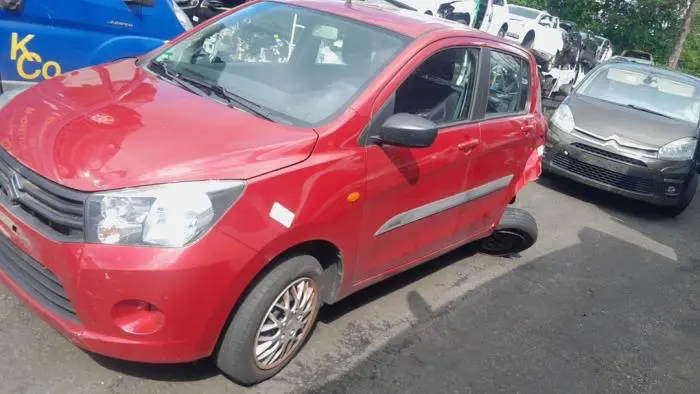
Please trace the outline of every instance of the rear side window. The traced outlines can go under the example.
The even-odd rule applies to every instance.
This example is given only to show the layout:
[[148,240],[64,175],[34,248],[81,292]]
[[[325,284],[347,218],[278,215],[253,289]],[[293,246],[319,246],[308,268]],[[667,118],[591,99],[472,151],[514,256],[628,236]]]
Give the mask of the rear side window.
[[493,5],[498,6],[504,6],[505,4],[504,5],[504,0],[493,0]]
[[530,99],[530,79],[529,64],[524,59],[500,52],[491,51],[490,56],[490,72],[489,89],[486,113],[486,117],[495,117],[526,112]]

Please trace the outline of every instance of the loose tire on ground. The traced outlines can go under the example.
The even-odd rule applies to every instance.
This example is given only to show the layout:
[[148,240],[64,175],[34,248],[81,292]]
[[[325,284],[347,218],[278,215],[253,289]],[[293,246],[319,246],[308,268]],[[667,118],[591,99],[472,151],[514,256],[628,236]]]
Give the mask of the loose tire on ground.
[[[226,376],[243,385],[252,385],[271,378],[287,365],[305,344],[314,328],[321,302],[322,282],[322,266],[314,257],[307,255],[298,255],[286,259],[265,275],[248,294],[235,313],[230,323],[224,332],[214,357],[216,365]],[[288,346],[293,349],[277,362],[264,365],[260,360],[265,353],[256,354],[256,349],[265,349],[266,342],[259,342],[276,335],[285,332],[289,335],[288,326],[292,330],[303,323],[306,318],[292,320],[296,315],[292,313],[287,313],[281,308],[275,306],[278,300],[284,304],[286,300],[282,296],[291,284],[298,283],[296,289],[302,288],[308,279],[315,287],[308,314],[308,323],[299,332],[298,340]],[[265,328],[270,326],[281,327],[283,319],[286,323],[283,329]],[[274,314],[275,323],[269,318],[270,312]],[[297,292],[290,289],[290,295]],[[306,305],[303,301],[297,305]],[[299,315],[307,316],[300,311]]]
[[536,221],[533,216],[526,211],[512,206],[508,206],[503,215],[493,234],[477,242],[477,249],[482,253],[498,256],[508,256],[516,254],[525,250],[534,245],[538,237],[538,229]]

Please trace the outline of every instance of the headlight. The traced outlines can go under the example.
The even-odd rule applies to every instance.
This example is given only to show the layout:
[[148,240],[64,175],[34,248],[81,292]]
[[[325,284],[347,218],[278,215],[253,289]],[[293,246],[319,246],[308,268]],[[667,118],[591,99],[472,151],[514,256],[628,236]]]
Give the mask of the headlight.
[[697,143],[697,138],[687,137],[672,142],[665,145],[659,149],[658,154],[659,159],[679,161],[690,160],[693,158],[696,151]]
[[575,126],[574,118],[572,113],[568,105],[564,104],[560,104],[557,109],[551,117],[550,120],[553,124],[563,132],[570,133],[574,130]]
[[1,109],[5,106],[10,103],[10,101],[25,90],[29,88],[29,86],[25,86],[27,87],[21,87],[8,90],[1,94],[0,95],[0,109]]
[[189,18],[176,2],[175,0],[172,0],[172,3],[175,14],[178,20],[181,24],[185,31],[189,30],[193,28],[193,24]]
[[195,240],[204,233],[233,205],[243,192],[246,183],[242,181],[205,181],[177,183],[94,194],[88,199],[86,209],[87,232],[86,237],[88,242],[108,244],[151,245],[169,247],[181,247]]

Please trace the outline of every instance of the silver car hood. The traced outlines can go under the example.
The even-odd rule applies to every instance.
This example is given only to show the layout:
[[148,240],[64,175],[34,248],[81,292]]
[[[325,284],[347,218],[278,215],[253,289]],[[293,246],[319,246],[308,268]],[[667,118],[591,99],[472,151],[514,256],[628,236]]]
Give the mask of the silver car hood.
[[698,125],[687,122],[671,119],[589,97],[573,94],[564,101],[570,108],[574,118],[576,128],[584,132],[606,139],[616,136],[621,139],[652,148],[659,148],[668,143],[684,137],[696,137],[698,133]]

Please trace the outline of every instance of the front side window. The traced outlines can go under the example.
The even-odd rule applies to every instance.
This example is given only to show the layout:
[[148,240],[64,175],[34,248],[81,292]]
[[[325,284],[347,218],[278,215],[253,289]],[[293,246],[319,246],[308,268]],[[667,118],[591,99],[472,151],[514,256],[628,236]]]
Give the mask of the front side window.
[[[374,26],[306,8],[271,2],[260,2],[224,18],[156,56],[157,63],[167,66],[168,73],[220,87],[288,123],[309,126],[317,125],[342,112],[369,83],[409,42],[408,38]],[[148,67],[154,72],[163,68]]]
[[529,101],[530,81],[529,64],[525,61],[517,57],[499,52],[491,51],[489,90],[486,113],[487,117],[500,116],[519,113],[526,111]]
[[450,48],[433,55],[416,69],[399,88],[396,93],[394,113],[410,113],[430,120],[439,125],[450,123],[466,119],[468,112],[467,108],[471,100],[472,93],[474,89],[474,78],[476,66],[477,52],[471,49],[463,48]]
[[505,5],[504,1],[506,0],[493,0],[493,5],[496,6],[503,6]]
[[642,111],[655,113],[660,116],[688,122],[695,124],[700,120],[700,96],[697,84],[687,82],[680,78],[675,78],[650,70],[615,65],[602,68],[581,86],[577,93],[586,96],[591,97]]

